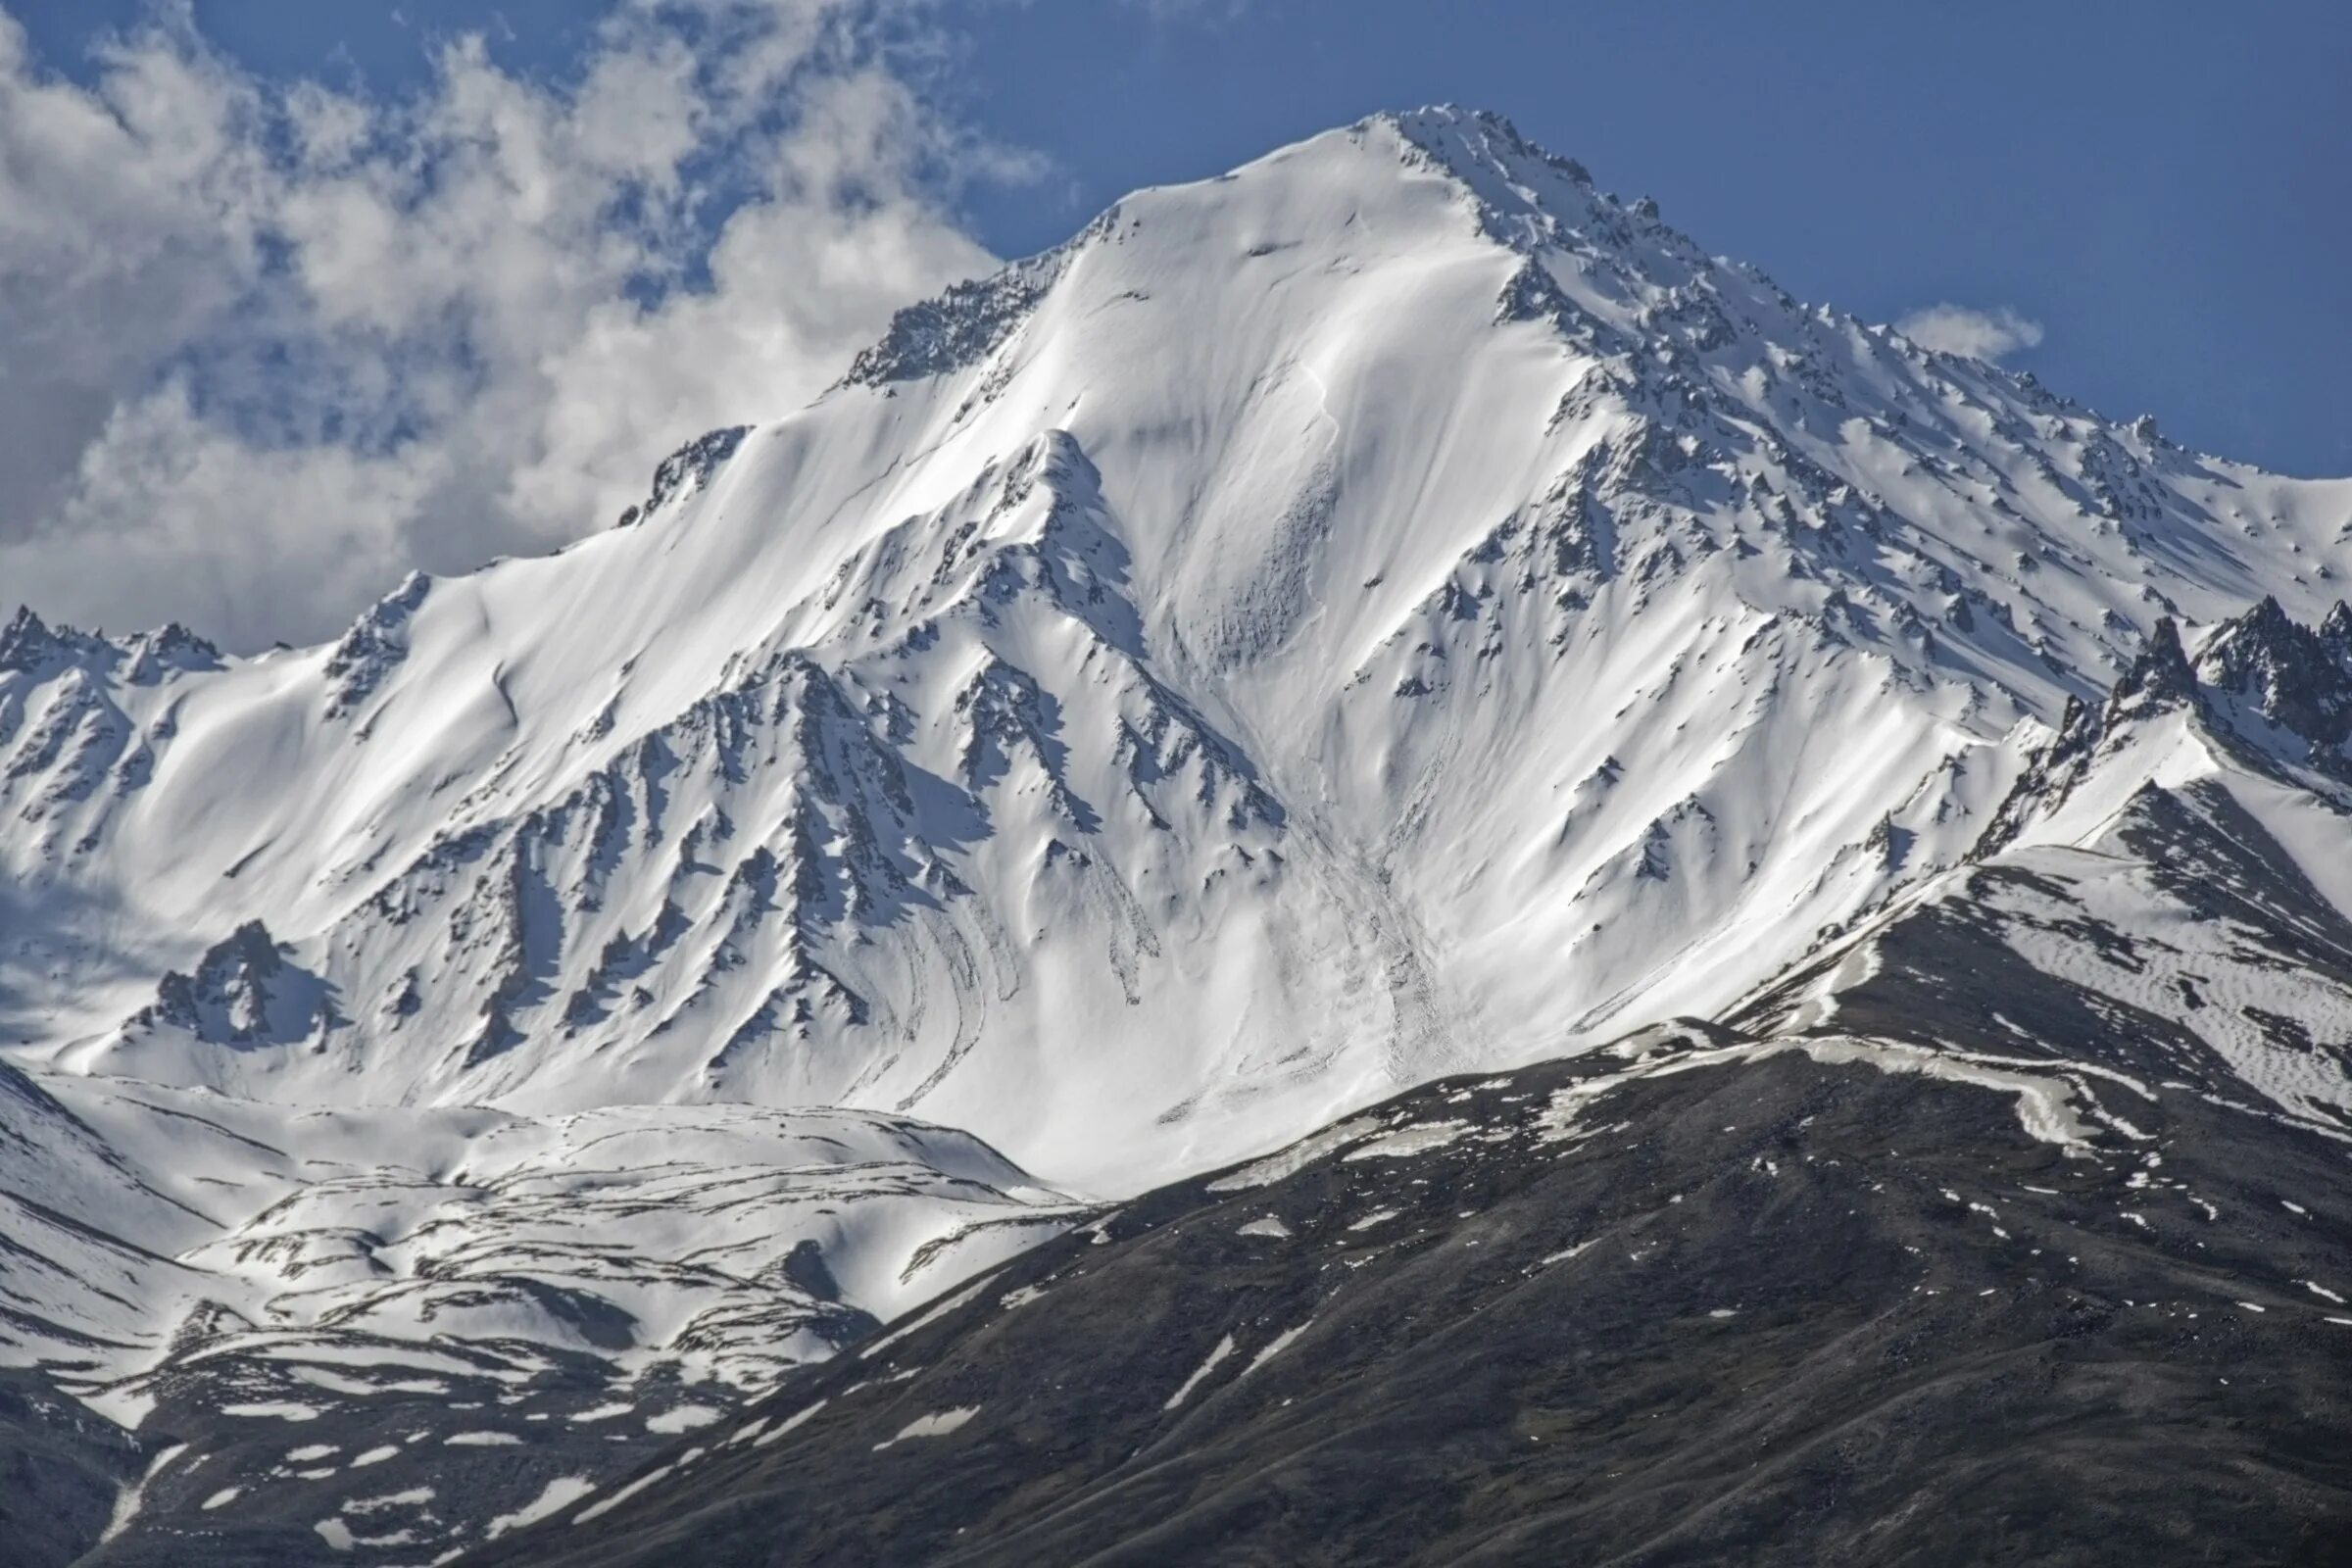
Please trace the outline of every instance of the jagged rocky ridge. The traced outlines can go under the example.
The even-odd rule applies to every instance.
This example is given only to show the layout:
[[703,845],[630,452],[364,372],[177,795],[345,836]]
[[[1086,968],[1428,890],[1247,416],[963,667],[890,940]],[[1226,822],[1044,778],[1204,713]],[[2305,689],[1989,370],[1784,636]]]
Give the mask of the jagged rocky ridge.
[[1847,1016],[1857,996],[1870,995],[1886,947],[1921,931],[1982,951],[1992,973],[2023,965],[2062,983],[2074,1005],[2067,1019],[2024,1020],[1989,988],[1912,999],[1917,1030],[1978,1047],[2061,1046],[2089,1059],[2105,1054],[2167,1057],[2170,1075],[2232,1099],[2250,1094],[2265,1114],[2352,1135],[2352,794],[2332,714],[2352,694],[2352,664],[2334,639],[2296,625],[2269,601],[2207,633],[2193,658],[2168,621],[2102,705],[2074,705],[2056,736],[2030,763],[1970,862],[1892,900],[1888,908],[1733,1015],[1776,1025]]

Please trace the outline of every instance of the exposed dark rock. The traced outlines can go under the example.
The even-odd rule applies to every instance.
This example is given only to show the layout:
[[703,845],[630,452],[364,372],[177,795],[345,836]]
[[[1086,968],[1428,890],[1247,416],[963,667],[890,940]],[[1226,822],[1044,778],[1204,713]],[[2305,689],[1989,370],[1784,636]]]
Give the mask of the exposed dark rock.
[[991,276],[951,285],[940,297],[904,308],[896,314],[881,340],[858,354],[844,379],[845,384],[879,386],[935,375],[979,362],[1007,340],[1060,273],[1071,246],[1014,265]]
[[316,1027],[333,1017],[325,987],[317,977],[288,963],[265,924],[250,920],[207,951],[192,974],[170,970],[159,983],[156,1001],[131,1017],[130,1028],[172,1027],[216,1043],[237,1045],[283,1044],[308,1037]]
[[2328,1305],[2300,1282],[2352,1275],[2343,1229],[2282,1208],[2291,1194],[2332,1215],[2342,1157],[2325,1139],[2180,1091],[2149,1102],[2052,1060],[2048,1077],[2084,1116],[2121,1094],[2140,1137],[2100,1129],[2076,1152],[2026,1135],[2016,1093],[1789,1050],[1747,1054],[1730,1032],[1690,1027],[1588,1058],[1422,1088],[1303,1146],[1298,1159],[1152,1193],[1094,1228],[1038,1250],[859,1352],[797,1375],[768,1399],[645,1467],[646,1485],[582,1527],[567,1514],[467,1559],[485,1564],[1555,1563],[2322,1562],[2352,1545],[2352,1367]]
[[423,572],[412,572],[401,586],[359,617],[330,653],[323,669],[330,683],[329,717],[351,712],[369,697],[405,659],[408,652],[407,626],[431,590],[432,579]]
[[26,606],[21,606],[5,629],[0,629],[0,670],[29,672],[37,668],[57,647],[57,639],[42,619]]
[[2273,598],[2265,597],[2252,611],[2220,628],[2202,647],[2195,662],[2196,675],[2217,697],[2230,699],[2241,713],[2255,715],[2310,744],[2310,760],[2332,771],[2346,771],[2343,744],[2352,734],[2352,622],[2340,602],[2318,632],[2292,622]]
[[675,495],[702,488],[715,470],[734,455],[752,428],[746,424],[715,429],[685,444],[657,466],[647,500],[624,510],[615,526],[629,527],[656,512]]
[[2196,676],[2186,658],[2175,621],[2169,616],[2160,618],[2150,633],[2145,647],[2120,680],[2108,702],[2109,722],[2120,716],[2135,715],[2158,706],[2196,702],[2198,692]]

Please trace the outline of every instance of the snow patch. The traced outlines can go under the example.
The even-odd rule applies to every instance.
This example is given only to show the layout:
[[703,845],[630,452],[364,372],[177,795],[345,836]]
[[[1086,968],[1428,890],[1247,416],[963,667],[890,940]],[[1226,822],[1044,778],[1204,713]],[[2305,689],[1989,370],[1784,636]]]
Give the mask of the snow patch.
[[1322,1130],[1206,1185],[1205,1192],[1220,1195],[1273,1184],[1292,1175],[1324,1156],[1379,1130],[1380,1122],[1370,1118],[1357,1118]]
[[1382,1157],[1406,1157],[1447,1147],[1458,1141],[1468,1133],[1471,1124],[1465,1121],[1446,1120],[1408,1125],[1351,1150],[1342,1157],[1346,1162]]
[[533,1500],[514,1512],[493,1517],[484,1528],[484,1539],[495,1540],[512,1530],[528,1526],[550,1516],[594,1492],[597,1484],[587,1477],[571,1476],[551,1480]]
[[662,1435],[676,1435],[710,1425],[721,1419],[725,1411],[715,1407],[697,1404],[682,1404],[649,1418],[645,1423],[646,1430]]
[[1235,1339],[1228,1333],[1218,1343],[1203,1361],[1164,1402],[1163,1409],[1172,1411],[1182,1405],[1192,1394],[1235,1349]]
[[808,1422],[823,1409],[829,1401],[829,1396],[819,1398],[780,1423],[772,1430],[761,1435],[756,1442],[755,1446],[766,1446]]
[[1257,1351],[1239,1376],[1244,1377],[1254,1371],[1285,1349],[1303,1334],[1315,1319],[1310,1318],[1294,1327],[1279,1334]]
[[893,1437],[873,1446],[877,1452],[905,1441],[945,1436],[959,1430],[979,1412],[979,1405],[950,1409],[925,1415],[908,1424]]

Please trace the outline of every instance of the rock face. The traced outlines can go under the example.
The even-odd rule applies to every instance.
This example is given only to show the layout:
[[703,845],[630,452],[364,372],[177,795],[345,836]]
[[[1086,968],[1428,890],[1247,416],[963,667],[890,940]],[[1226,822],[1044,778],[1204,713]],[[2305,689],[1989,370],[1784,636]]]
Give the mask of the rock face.
[[2345,747],[2352,734],[2352,612],[2339,600],[2316,631],[2297,624],[2268,596],[2243,616],[2224,624],[2201,646],[2196,662],[2198,678],[2256,743],[2301,743],[2301,761],[2352,782],[2352,756]]
[[701,489],[719,466],[732,457],[750,431],[750,426],[730,426],[711,431],[686,444],[657,466],[647,500],[624,511],[616,524],[626,528],[655,514],[674,497]]
[[[2229,1526],[2253,1559],[2326,1548],[2342,1478],[2303,1458],[2339,1441],[2340,1140],[2352,1133],[2352,483],[2268,476],[1785,293],[1482,114],[1434,110],[1366,120],[1202,183],[1137,193],[1057,249],[911,308],[810,408],[686,444],[622,521],[557,554],[400,585],[332,645],[225,658],[180,628],[115,638],[18,615],[0,637],[0,1249],[6,1443],[58,1497],[38,1549],[119,1562],[423,1561],[466,1548],[636,1560],[1139,1560],[1251,1551],[1268,1560],[2152,1558]],[[1317,1130],[1312,1152],[1246,1190],[1200,1177]]]
[[169,971],[159,984],[156,1002],[133,1018],[131,1028],[170,1028],[206,1043],[233,1046],[286,1045],[305,1040],[335,1021],[318,979],[290,967],[263,922],[249,921],[206,953],[192,975]]

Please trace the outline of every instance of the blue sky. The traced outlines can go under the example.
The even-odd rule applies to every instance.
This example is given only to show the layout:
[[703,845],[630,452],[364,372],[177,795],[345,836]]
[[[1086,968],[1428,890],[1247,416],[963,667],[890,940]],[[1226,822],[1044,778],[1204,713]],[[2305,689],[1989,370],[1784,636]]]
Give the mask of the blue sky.
[[[966,241],[1006,256],[1046,247],[1133,186],[1199,177],[1380,108],[1448,100],[1500,111],[1537,141],[1584,161],[1608,189],[1657,197],[1667,217],[1711,249],[1760,264],[1795,294],[1886,320],[1939,303],[2009,313],[2040,329],[2007,358],[2060,391],[2121,417],[2151,412],[2177,440],[2295,473],[2352,473],[2352,7],[2288,0],[2223,8],[2193,5],[1562,4],[1471,0],[662,0],[688,10],[808,9],[850,15],[872,38],[775,76],[781,96],[870,66],[900,94],[893,122],[928,135],[922,168],[864,153],[919,233],[908,288],[967,266]],[[195,1],[194,35],[219,68],[263,90],[311,78],[376,106],[432,92],[455,37],[481,33],[490,79],[563,88],[613,43],[582,0]],[[141,0],[0,0],[29,40],[32,70],[98,92],[109,67],[92,48],[159,14]],[[222,353],[224,322],[258,318],[249,299],[173,339],[194,420],[232,399],[204,357]],[[367,379],[323,350],[316,320],[270,354],[343,364],[340,385]],[[810,299],[808,311],[862,333],[879,305]],[[663,255],[670,282],[705,283],[704,255]],[[841,347],[812,319],[799,352],[828,364]],[[405,409],[383,430],[430,434],[429,415]],[[988,171],[966,181],[939,176],[965,154]],[[724,201],[694,209],[707,233],[727,217]],[[451,477],[433,506],[473,494]]]
[[[968,202],[980,239],[1004,255],[1044,248],[1130,187],[1203,175],[1375,109],[1447,100],[1501,111],[1537,141],[1584,160],[1612,189],[1652,195],[1708,248],[1757,262],[1797,294],[1885,319],[1936,301],[2009,307],[2045,326],[2041,345],[2015,358],[2059,389],[2118,415],[2152,410],[2182,440],[2297,473],[2352,473],[2352,6],[2321,3],[1913,6],[1831,3],[1780,6],[1542,3],[1538,0],[1249,0],[1149,5],[1038,1],[965,7],[936,88],[996,136],[1048,154],[1055,171],[1040,184],[984,189]],[[405,0],[399,5],[280,0],[204,0],[196,18],[213,41],[266,74],[358,75],[387,88],[425,74],[425,40],[460,29],[487,29],[495,51],[533,71],[564,72],[585,36],[578,0]],[[50,61],[73,70],[94,33],[141,15],[137,0],[34,0],[22,15]]]

